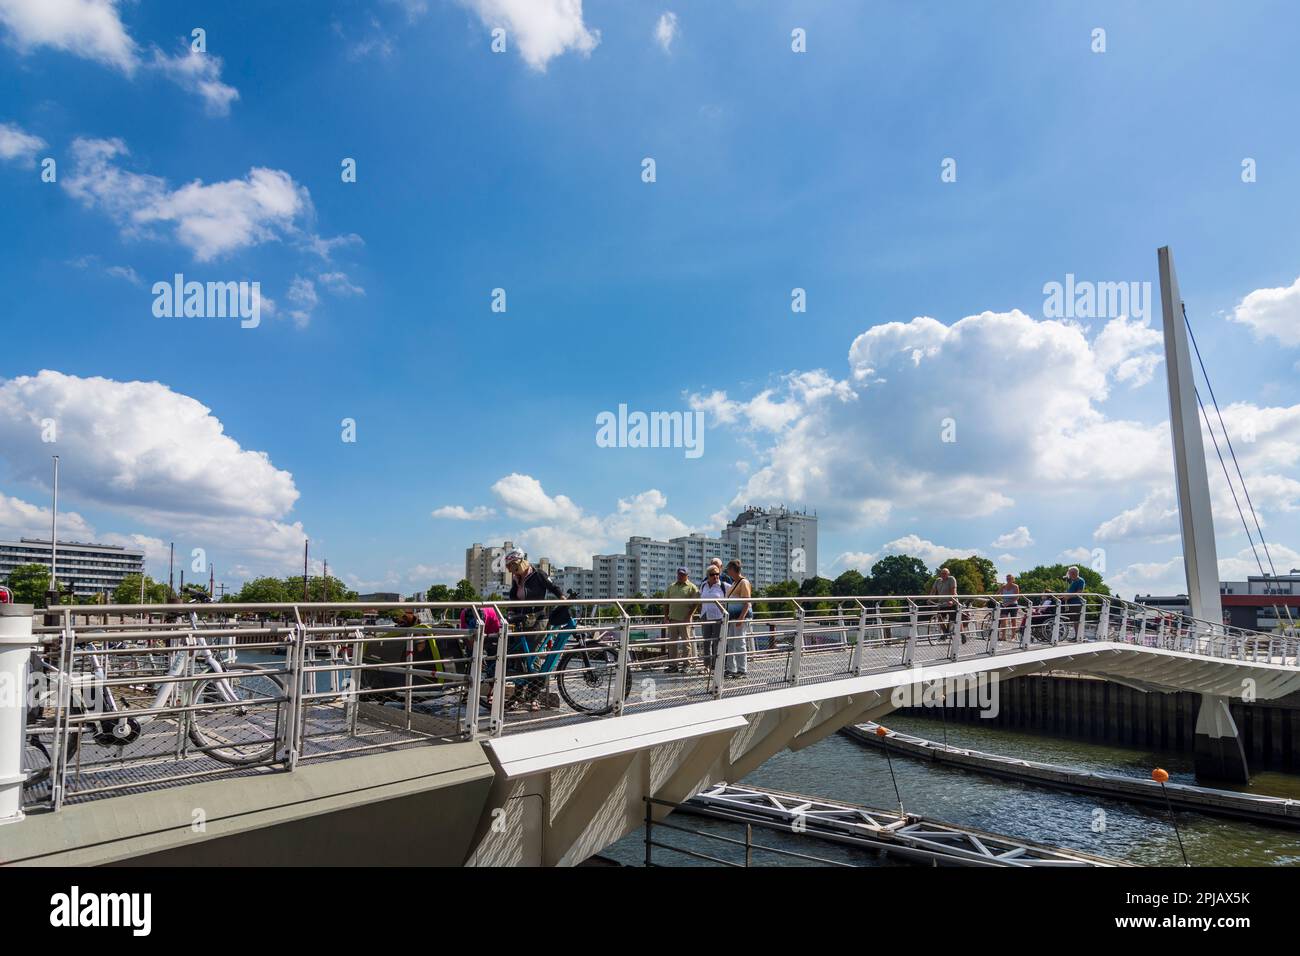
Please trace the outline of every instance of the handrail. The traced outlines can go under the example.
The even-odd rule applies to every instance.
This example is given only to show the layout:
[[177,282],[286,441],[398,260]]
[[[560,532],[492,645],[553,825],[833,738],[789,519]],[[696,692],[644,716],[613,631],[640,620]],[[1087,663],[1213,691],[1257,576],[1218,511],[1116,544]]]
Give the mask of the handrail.
[[[1008,603],[999,595],[848,595],[747,597],[750,606],[774,611],[743,630],[698,616],[684,622],[628,614],[629,598],[561,600],[70,606],[53,609],[60,625],[46,629],[47,679],[55,689],[41,704],[51,715],[51,803],[57,808],[70,794],[107,792],[135,784],[103,782],[113,770],[130,763],[135,749],[105,750],[106,727],[129,736],[125,719],[166,722],[145,736],[155,747],[133,758],[155,763],[169,754],[182,763],[196,754],[181,730],[211,719],[247,720],[247,750],[254,753],[268,738],[274,745],[266,763],[290,768],[314,756],[396,745],[391,737],[369,742],[358,737],[358,720],[379,720],[407,744],[448,737],[476,739],[671,705],[960,660],[1026,652],[1035,646],[1100,643],[1300,670],[1300,638],[1207,622],[1101,593],[1021,593]],[[342,617],[350,611],[407,609],[458,622],[466,608],[470,626],[405,627]],[[273,678],[282,684],[249,697],[229,692],[234,680]],[[126,711],[85,710],[89,697],[135,696]],[[559,606],[579,611],[572,628],[556,628],[545,611]],[[636,598],[656,607],[706,604],[698,598]],[[215,620],[233,614],[280,614],[282,622]],[[68,790],[82,772],[101,774],[93,789]],[[109,613],[173,620],[108,623]],[[494,609],[500,630],[489,633],[487,609]],[[215,737],[218,751],[232,747],[226,735]],[[162,687],[171,689],[165,700],[148,702]],[[253,665],[235,659],[253,653]],[[541,612],[527,620],[518,611]]]

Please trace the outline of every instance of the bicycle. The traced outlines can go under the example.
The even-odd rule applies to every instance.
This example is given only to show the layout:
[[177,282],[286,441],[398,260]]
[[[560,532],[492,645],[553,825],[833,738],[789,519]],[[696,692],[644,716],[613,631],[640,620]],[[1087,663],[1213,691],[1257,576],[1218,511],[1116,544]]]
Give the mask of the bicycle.
[[[548,679],[554,676],[559,695],[574,711],[594,716],[609,714],[615,707],[614,691],[618,664],[618,632],[610,630],[596,632],[579,629],[576,621],[571,617],[541,635],[516,636],[512,641],[514,648],[511,653],[523,661],[522,672],[508,677],[519,688],[506,703],[507,710],[530,706],[543,694]],[[492,680],[495,674],[495,661],[489,659],[485,670],[487,679]],[[625,675],[624,699],[631,691],[631,667]],[[490,698],[481,699],[481,707],[491,708]]]
[[956,611],[955,607],[945,607],[936,605],[923,612],[925,619],[920,622],[918,627],[919,637],[931,646],[951,644],[953,624]]
[[[280,724],[279,706],[287,699],[286,686],[281,674],[253,665],[223,662],[198,631],[197,615],[191,613],[191,629],[170,653],[165,677],[145,712],[196,706],[182,714],[131,714],[132,707],[107,684],[109,651],[122,648],[101,647],[91,642],[87,655],[90,665],[89,679],[80,680],[74,675],[70,696],[69,716],[92,718],[68,723],[67,758],[77,754],[81,736],[89,733],[95,744],[120,751],[141,738],[145,727],[155,721],[186,720],[188,737],[196,749],[217,760],[236,767],[265,762],[276,750],[276,738],[263,739],[241,742],[229,738],[232,723],[246,733],[253,704],[276,704],[275,726]],[[23,786],[33,786],[48,778],[53,761],[43,739],[54,735],[52,726],[29,731],[26,741],[46,759],[48,765],[28,771]],[[193,657],[196,670],[201,666],[208,676],[196,681],[182,681]],[[57,685],[58,670],[42,659],[39,670]],[[47,692],[31,710],[39,712],[56,703]],[[143,656],[151,658],[155,655],[144,649]]]
[[[590,631],[578,640],[577,646],[567,651],[559,658],[556,673],[557,688],[561,696],[574,710],[598,716],[611,712],[616,704],[613,692],[617,679],[618,660],[617,631],[606,631],[592,637]],[[624,700],[631,693],[632,681],[630,661],[625,673]]]

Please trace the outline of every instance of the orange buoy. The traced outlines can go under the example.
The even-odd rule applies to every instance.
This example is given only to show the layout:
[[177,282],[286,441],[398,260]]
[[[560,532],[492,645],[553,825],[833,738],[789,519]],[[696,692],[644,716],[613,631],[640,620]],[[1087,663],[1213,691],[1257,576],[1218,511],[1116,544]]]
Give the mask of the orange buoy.
[[881,737],[885,736],[888,732],[886,728],[882,726],[878,725],[875,731],[876,735]]
[[1167,782],[1169,779],[1169,775],[1167,771],[1161,768],[1155,768],[1151,775],[1153,780],[1162,784]]

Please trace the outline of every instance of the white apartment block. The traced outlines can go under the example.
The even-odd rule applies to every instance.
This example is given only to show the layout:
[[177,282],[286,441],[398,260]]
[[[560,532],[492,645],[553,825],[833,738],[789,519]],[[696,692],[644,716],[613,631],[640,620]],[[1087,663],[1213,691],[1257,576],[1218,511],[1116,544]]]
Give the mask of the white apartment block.
[[[56,563],[55,574],[63,589],[70,587],[77,599],[111,593],[127,575],[144,573],[144,551],[113,545],[59,541],[54,559]],[[24,564],[40,564],[48,568],[52,562],[50,539],[22,538],[18,541],[0,541],[0,582],[4,582],[15,568]]]

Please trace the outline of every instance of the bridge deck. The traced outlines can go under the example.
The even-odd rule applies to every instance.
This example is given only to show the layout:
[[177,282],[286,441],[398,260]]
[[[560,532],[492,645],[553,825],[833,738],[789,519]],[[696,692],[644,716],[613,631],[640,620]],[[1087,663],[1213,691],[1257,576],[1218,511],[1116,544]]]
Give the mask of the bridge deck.
[[[184,737],[174,718],[162,717],[145,725],[139,738],[124,748],[96,744],[86,735],[68,769],[66,803],[77,803],[104,797],[128,795],[191,783],[218,776],[223,778],[282,772],[286,769],[279,763],[236,767],[194,750],[187,740],[182,748],[177,741]],[[359,719],[355,733],[350,733],[343,704],[333,703],[312,708],[308,713],[303,760],[326,761],[344,759],[363,752],[391,751],[438,740],[427,734]],[[262,720],[258,714],[230,729],[245,739],[274,735],[273,720]],[[24,789],[24,803],[32,807],[48,803],[51,783],[48,779]],[[29,745],[26,756],[31,767],[45,763],[42,755]]]
[[[443,686],[413,692],[409,712],[403,699],[386,701],[366,690],[359,705],[337,686],[352,666],[341,658],[307,660],[308,668],[297,658],[304,683],[318,687],[303,697],[301,732],[290,727],[291,701],[274,695],[253,698],[254,708],[204,711],[204,731],[216,730],[223,744],[276,746],[268,762],[255,766],[233,766],[194,749],[182,730],[183,712],[165,713],[143,722],[142,736],[121,748],[94,743],[92,733],[77,734],[79,744],[68,763],[63,802],[77,802],[168,787],[212,777],[266,774],[309,760],[337,761],[355,754],[466,740],[469,678],[446,673]],[[904,665],[912,627],[876,618],[873,625],[863,613],[867,626],[829,617],[796,629],[794,620],[759,619],[750,636],[746,676],[729,676],[715,689],[715,673],[696,655],[684,673],[669,673],[661,638],[629,646],[630,687],[621,709],[628,716],[690,704],[735,699],[775,690],[952,663],[952,642],[932,625],[919,626],[909,663]],[[955,658],[958,664],[1007,656],[1068,657],[1101,639],[1135,658],[1144,658],[1126,671],[1108,663],[1113,679],[1146,682],[1148,665],[1163,667],[1175,687],[1208,667],[1218,670],[1254,665],[1296,667],[1295,640],[1276,642],[1266,635],[1202,634],[1198,645],[1195,628],[1167,631],[1134,617],[1116,622],[1104,615],[1084,622],[1082,638],[1060,627],[1058,645],[1047,655],[1049,629],[1023,627],[991,643],[993,617],[975,615]],[[512,735],[610,718],[572,709],[557,691],[557,677],[550,675],[538,710],[507,706],[499,729],[484,706],[478,716],[478,731]],[[25,787],[24,802],[34,807],[51,802],[49,782]],[[317,653],[334,653],[342,645],[325,638],[299,645]],[[616,682],[606,674],[593,696],[617,693]],[[860,651],[848,640],[861,625],[866,636]],[[41,766],[40,752],[29,747],[28,767]],[[291,664],[271,663],[270,670],[289,677]],[[123,686],[124,696],[146,691]],[[127,706],[149,708],[147,699]],[[696,635],[695,655],[703,646]],[[1278,677],[1265,673],[1261,683]],[[527,679],[511,674],[509,682]]]

